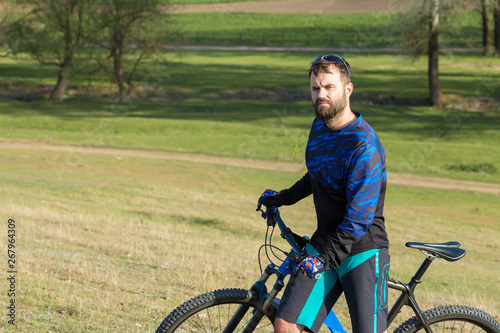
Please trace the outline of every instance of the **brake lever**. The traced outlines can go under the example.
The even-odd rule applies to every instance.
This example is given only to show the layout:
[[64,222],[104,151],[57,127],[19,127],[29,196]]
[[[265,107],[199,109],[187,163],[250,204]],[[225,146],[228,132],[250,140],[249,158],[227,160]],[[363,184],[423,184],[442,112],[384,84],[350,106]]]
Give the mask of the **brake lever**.
[[266,219],[267,217],[266,211],[265,213],[264,210],[261,209],[262,205],[261,203],[258,203],[256,210],[256,211],[260,211],[261,213],[262,218]]

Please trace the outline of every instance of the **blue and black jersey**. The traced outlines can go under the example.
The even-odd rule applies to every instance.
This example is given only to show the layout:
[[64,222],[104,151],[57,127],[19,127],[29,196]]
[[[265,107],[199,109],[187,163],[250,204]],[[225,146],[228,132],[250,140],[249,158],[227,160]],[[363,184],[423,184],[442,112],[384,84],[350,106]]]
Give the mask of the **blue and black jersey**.
[[308,171],[305,176],[289,189],[281,191],[285,204],[290,205],[312,194],[317,214],[317,229],[311,238],[311,242],[326,259],[328,267],[337,267],[349,256],[376,248],[388,248],[389,244],[384,223],[383,210],[387,177],[385,161],[385,152],[375,131],[364,121],[358,112],[356,119],[341,129],[333,131],[329,129],[323,121],[315,119],[312,125],[306,150],[306,163]]

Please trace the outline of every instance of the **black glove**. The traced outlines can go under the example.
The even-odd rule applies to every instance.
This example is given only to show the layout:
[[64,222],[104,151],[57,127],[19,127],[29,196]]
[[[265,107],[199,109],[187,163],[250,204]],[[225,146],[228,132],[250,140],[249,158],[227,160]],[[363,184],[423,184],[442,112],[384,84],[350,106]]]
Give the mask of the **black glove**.
[[283,198],[281,194],[280,193],[273,190],[267,189],[267,190],[263,192],[258,201],[259,205],[263,205],[267,207],[279,207],[283,206]]

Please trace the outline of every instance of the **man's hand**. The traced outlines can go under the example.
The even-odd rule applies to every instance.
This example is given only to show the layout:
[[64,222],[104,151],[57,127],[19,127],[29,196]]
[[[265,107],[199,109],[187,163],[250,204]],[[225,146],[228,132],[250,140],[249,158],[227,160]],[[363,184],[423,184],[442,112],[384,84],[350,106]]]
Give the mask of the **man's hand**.
[[305,276],[306,276],[310,278],[315,278],[315,275],[324,271],[326,271],[325,270],[324,266],[326,262],[324,258],[319,256],[308,256],[302,260],[298,266],[298,268],[302,270]]
[[293,261],[291,256],[295,256],[298,254],[292,249],[290,253],[288,254],[286,259],[280,266],[278,270],[281,273],[285,275],[294,274],[295,274],[298,268],[298,264],[292,264],[292,260]]
[[283,204],[283,200],[279,192],[272,190],[268,189],[263,192],[258,201],[258,205],[263,205],[267,207],[281,207]]

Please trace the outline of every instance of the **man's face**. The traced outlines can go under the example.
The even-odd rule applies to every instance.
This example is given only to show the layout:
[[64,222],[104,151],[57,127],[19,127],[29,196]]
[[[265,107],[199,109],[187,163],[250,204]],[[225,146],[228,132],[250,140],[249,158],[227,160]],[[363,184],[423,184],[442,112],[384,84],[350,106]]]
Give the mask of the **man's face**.
[[350,91],[351,84],[346,85],[342,82],[339,70],[332,66],[330,68],[332,73],[328,73],[321,71],[316,75],[312,72],[310,78],[312,103],[315,111],[316,116],[319,120],[326,121],[332,119],[346,109],[348,101],[348,94],[350,95]]

